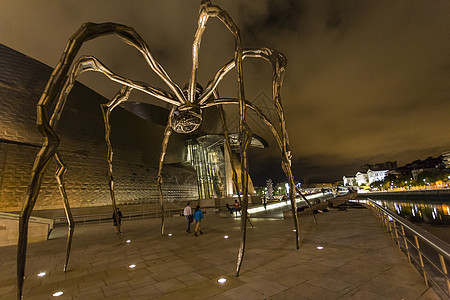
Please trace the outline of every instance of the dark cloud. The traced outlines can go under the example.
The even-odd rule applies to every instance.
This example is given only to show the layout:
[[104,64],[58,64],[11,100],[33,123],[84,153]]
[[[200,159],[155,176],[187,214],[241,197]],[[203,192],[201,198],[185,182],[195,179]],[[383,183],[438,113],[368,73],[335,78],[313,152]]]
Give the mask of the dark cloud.
[[[293,168],[295,176],[328,180],[355,173],[361,164],[396,159],[400,164],[431,155],[436,156],[445,150],[450,150],[449,112],[450,108],[450,2],[445,0],[429,1],[351,0],[347,1],[307,0],[224,1],[212,1],[227,10],[241,30],[244,47],[270,46],[283,52],[288,59],[283,98],[293,157]],[[3,0],[0,12],[0,42],[52,66],[56,65],[67,40],[82,23],[111,21],[131,25],[148,43],[155,57],[181,87],[188,81],[191,65],[191,46],[196,27],[199,1],[118,1],[61,1]],[[83,53],[95,55],[115,72],[162,87],[163,83],[151,71],[137,52],[113,37],[106,37],[87,43],[83,48]],[[204,84],[211,79],[217,69],[234,56],[232,35],[216,20],[210,20],[203,38],[200,53],[199,81]],[[266,63],[249,60],[244,66],[247,97],[262,106],[276,120],[276,116],[260,95],[271,95],[271,67]],[[267,137],[271,146],[263,151],[252,151],[252,170],[259,185],[268,176],[280,178],[279,152],[273,140]],[[110,98],[119,87],[98,75],[87,74],[80,81]],[[231,73],[220,87],[221,94],[236,96],[235,75]],[[268,135],[267,129],[257,124],[257,118],[252,116],[255,134]],[[156,103],[145,96],[135,93],[133,98]],[[230,111],[229,121],[237,120]]]

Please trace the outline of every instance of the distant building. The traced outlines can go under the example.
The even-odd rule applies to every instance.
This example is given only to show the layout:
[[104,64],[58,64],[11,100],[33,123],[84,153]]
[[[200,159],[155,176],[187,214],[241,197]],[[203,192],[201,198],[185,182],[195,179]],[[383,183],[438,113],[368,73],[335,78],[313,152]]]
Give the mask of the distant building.
[[343,176],[343,182],[344,186],[354,186],[358,185],[356,183],[356,177],[354,176]]
[[364,185],[368,184],[368,177],[367,173],[358,172],[355,176],[357,185],[360,186],[360,185]]
[[368,179],[369,184],[370,184],[376,181],[383,181],[385,177],[389,170],[384,170],[374,171],[370,169],[369,169],[367,173]]

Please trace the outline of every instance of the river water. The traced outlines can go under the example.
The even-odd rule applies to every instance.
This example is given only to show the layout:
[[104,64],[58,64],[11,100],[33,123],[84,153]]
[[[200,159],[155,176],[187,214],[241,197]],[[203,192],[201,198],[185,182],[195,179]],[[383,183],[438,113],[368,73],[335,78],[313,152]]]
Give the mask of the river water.
[[387,199],[378,199],[375,200],[378,204],[402,217],[426,230],[432,234],[445,241],[450,244],[450,201],[435,200],[429,199],[420,199],[411,201]]

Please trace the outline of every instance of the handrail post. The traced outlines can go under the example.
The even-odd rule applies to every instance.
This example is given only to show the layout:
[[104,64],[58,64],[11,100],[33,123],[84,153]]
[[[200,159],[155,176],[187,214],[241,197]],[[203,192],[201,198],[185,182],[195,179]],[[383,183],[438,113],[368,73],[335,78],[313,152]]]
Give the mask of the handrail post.
[[397,227],[395,220],[393,220],[394,232],[395,232],[396,242],[398,246],[399,250],[401,250],[400,242],[398,234]]
[[394,241],[395,241],[393,232],[391,224],[393,222],[389,221],[389,217],[388,216],[387,220],[389,227],[389,233],[391,236],[393,240]]
[[383,226],[386,231],[386,224],[385,213],[382,211],[380,211],[380,218]]
[[384,224],[386,232],[387,231],[389,231],[389,221],[388,217],[389,217],[387,213],[385,212],[383,212]]
[[444,258],[440,253],[439,256],[439,257],[442,269],[446,283],[448,292],[449,296],[450,294],[450,281],[448,277],[448,274]]
[[412,263],[411,260],[408,244],[405,232],[404,227],[405,226],[401,225],[402,233],[404,240],[406,251],[409,263]]
[[414,240],[415,238],[416,245],[418,252],[420,262],[423,273],[426,286],[428,286],[428,281],[427,276],[425,271],[424,266],[422,255],[422,252],[421,252],[419,243],[417,235],[414,235]]

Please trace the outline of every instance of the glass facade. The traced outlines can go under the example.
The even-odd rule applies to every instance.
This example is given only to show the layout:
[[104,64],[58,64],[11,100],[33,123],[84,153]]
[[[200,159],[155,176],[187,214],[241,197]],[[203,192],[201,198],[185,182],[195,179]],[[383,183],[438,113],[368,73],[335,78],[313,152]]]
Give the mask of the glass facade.
[[187,161],[194,167],[197,172],[199,194],[199,198],[203,199],[210,198],[217,198],[226,196],[225,177],[225,161],[223,151],[223,137],[219,139],[217,137],[209,139],[202,139],[201,143],[196,140],[189,140],[188,142]]

